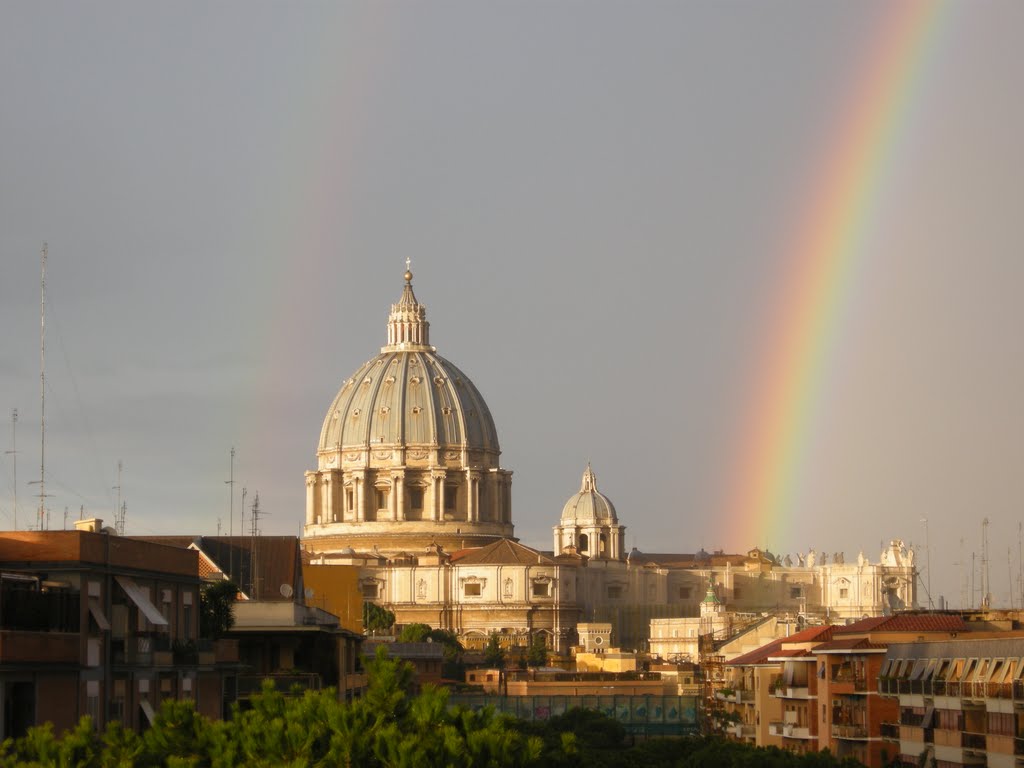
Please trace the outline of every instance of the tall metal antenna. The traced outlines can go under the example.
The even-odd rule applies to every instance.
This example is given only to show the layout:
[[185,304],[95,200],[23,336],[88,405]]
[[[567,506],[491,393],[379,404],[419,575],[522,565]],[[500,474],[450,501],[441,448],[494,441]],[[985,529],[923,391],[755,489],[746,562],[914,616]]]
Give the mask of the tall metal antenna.
[[240,524],[240,535],[244,535],[244,523],[245,509],[247,494],[247,487],[243,486],[241,494]]
[[[233,472],[233,468],[235,453],[235,449],[233,445],[230,450],[230,459],[229,480],[224,482],[229,485],[229,536],[233,536],[233,489],[234,485]],[[233,580],[237,578],[234,566],[234,544],[229,544],[229,566],[230,576]],[[244,534],[244,530],[239,532]]]
[[113,487],[117,490],[117,503],[114,516],[115,525],[115,529],[120,536],[124,536],[124,525],[121,494],[122,490],[122,477],[123,463],[119,458],[118,463],[118,478],[117,485]]
[[931,587],[930,544],[929,519],[925,517],[919,520],[925,524],[926,532],[926,556],[927,580],[926,585],[928,604],[928,609],[933,610],[934,606]]
[[18,506],[17,499],[17,461],[16,434],[16,427],[18,419],[18,409],[14,408],[11,415],[12,427],[12,449],[4,453],[12,455],[13,463],[13,480],[14,484],[13,495],[13,530],[17,531],[17,510]]
[[40,346],[40,362],[41,428],[40,443],[41,453],[39,503],[39,529],[44,530],[46,525],[45,502],[45,370],[45,280],[46,262],[48,251],[48,244],[44,242],[41,253],[41,323]]
[[259,495],[256,491],[252,505],[251,526],[250,573],[250,594],[254,600],[259,600],[259,580],[257,576],[257,567],[259,563],[257,555],[257,545],[259,533],[259,519],[261,514],[259,506]]
[[990,594],[988,539],[987,535],[989,523],[989,519],[985,517],[982,522],[982,603],[981,608],[986,609],[991,608],[991,592]]
[[229,529],[230,535],[233,535],[233,490],[235,482],[233,478],[233,469],[235,454],[235,448],[232,446],[230,450],[230,460],[229,479],[224,483],[229,485]]
[[122,502],[118,510],[115,514],[115,530],[119,536],[123,536],[125,532],[125,525],[127,504],[126,502]]

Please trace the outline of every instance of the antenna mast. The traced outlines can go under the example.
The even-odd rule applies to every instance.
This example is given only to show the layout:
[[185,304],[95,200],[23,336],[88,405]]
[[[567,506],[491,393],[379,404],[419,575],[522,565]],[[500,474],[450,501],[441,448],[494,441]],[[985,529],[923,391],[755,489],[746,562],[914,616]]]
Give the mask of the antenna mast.
[[982,608],[987,609],[991,607],[991,599],[989,574],[988,532],[989,520],[986,516],[982,522],[982,590]]
[[260,515],[258,490],[255,494],[252,506],[251,525],[251,536],[252,538],[250,552],[250,593],[256,601],[259,599],[259,581],[256,570],[258,565],[257,551],[257,544],[259,533],[259,521]]
[[123,463],[119,458],[118,465],[118,482],[114,487],[117,491],[117,503],[114,516],[115,526],[118,535],[124,536],[124,521],[123,508],[121,496],[122,486],[122,475]]
[[235,454],[235,448],[232,446],[230,450],[230,461],[229,480],[224,483],[229,485],[229,531],[230,535],[233,535],[233,489],[235,482],[233,478],[233,469]]
[[17,531],[17,459],[16,436],[16,427],[18,419],[18,409],[14,408],[11,415],[12,427],[12,449],[4,453],[12,455],[13,463],[13,480],[14,484],[13,493],[13,530]]
[[40,441],[41,453],[39,506],[39,530],[44,530],[46,525],[45,500],[45,368],[45,280],[46,262],[48,250],[47,244],[44,242],[41,253],[41,320],[40,351],[41,371],[40,380],[41,410],[41,437]]

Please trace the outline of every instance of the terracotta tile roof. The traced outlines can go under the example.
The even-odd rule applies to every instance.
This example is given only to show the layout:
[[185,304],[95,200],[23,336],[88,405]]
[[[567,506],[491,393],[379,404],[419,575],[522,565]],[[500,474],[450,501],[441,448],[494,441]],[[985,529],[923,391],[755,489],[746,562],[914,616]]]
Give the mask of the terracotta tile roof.
[[901,614],[863,619],[852,624],[836,628],[836,634],[842,634],[876,632],[907,632],[964,631],[969,629],[960,616],[947,614],[921,613],[923,614]]
[[462,565],[507,564],[517,565],[544,564],[549,565],[554,564],[554,560],[541,552],[525,546],[509,539],[502,539],[483,547],[458,551],[452,555],[452,562]]
[[871,642],[865,638],[846,638],[833,640],[815,647],[812,653],[819,653],[838,652],[856,650],[885,650],[888,644],[880,644]]
[[812,655],[812,651],[805,649],[783,649],[771,654],[771,658],[780,658],[787,657],[785,658],[807,656]]
[[[298,538],[293,536],[163,536],[133,537],[134,538],[185,548],[193,545],[212,562],[214,566],[232,579],[243,593],[251,599],[257,595],[262,600],[291,602],[301,598],[303,590],[301,567],[301,553]],[[291,589],[291,594],[286,598],[281,591],[281,586],[287,584]]]
[[768,662],[769,657],[796,656],[803,655],[807,651],[800,649],[783,649],[784,645],[794,643],[807,643],[817,641],[827,641],[831,639],[834,627],[829,625],[808,628],[786,638],[778,638],[759,648],[731,660],[727,665],[740,665],[763,664]]
[[783,642],[790,643],[804,643],[816,641],[821,642],[827,641],[831,639],[836,628],[834,625],[821,625],[807,628],[786,638]]
[[784,639],[776,639],[761,647],[755,650],[734,658],[726,663],[726,666],[742,666],[767,663],[770,656],[773,656],[780,652]]

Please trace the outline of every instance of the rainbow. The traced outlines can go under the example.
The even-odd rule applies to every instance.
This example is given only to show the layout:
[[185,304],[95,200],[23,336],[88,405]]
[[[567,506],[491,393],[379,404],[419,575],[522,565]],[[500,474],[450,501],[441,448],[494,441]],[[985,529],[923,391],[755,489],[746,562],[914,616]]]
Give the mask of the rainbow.
[[780,293],[760,346],[763,352],[750,379],[756,386],[736,441],[740,453],[728,482],[724,535],[732,545],[761,546],[797,544],[780,540],[794,513],[815,426],[820,422],[819,406],[835,361],[831,360],[859,271],[867,256],[867,242],[877,218],[879,198],[905,139],[927,63],[932,60],[950,3],[930,0],[911,0],[886,5],[879,27],[860,61],[836,128],[827,137],[824,163],[818,163],[787,248]]

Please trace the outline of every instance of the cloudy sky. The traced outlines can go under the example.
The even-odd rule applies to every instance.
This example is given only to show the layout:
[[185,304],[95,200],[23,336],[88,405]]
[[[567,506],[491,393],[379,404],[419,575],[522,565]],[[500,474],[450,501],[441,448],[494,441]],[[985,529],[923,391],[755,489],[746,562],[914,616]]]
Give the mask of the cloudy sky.
[[[899,69],[878,63],[903,4],[889,2],[302,2],[46,3],[6,0],[0,14],[0,525],[15,523],[12,409],[17,409],[17,525],[36,527],[40,465],[39,249],[48,242],[46,341],[46,484],[52,529],[80,513],[113,519],[119,459],[129,534],[237,531],[241,488],[260,496],[265,532],[298,534],[321,421],[341,382],[385,343],[385,321],[409,257],[437,350],[469,374],[490,403],[513,480],[515,533],[527,544],[551,548],[551,529],[589,459],[627,529],[627,544],[648,551],[840,551],[877,560],[882,541],[903,538],[931,568],[932,591],[957,607],[981,589],[982,519],[987,517],[991,583],[996,603],[1021,605],[1020,524],[1024,516],[1024,155],[1023,4],[982,0],[915,11],[925,26]],[[865,214],[853,220],[845,273],[823,311],[802,321],[823,329],[816,361],[786,374],[773,369],[779,316],[794,283],[794,243],[823,217],[823,191],[871,72],[907,76],[888,104],[862,193]],[[764,466],[786,472],[784,502],[732,507],[755,484],[749,459],[764,394],[784,374],[804,381],[795,427],[767,440]],[[232,520],[228,480],[232,445],[236,496]]]

